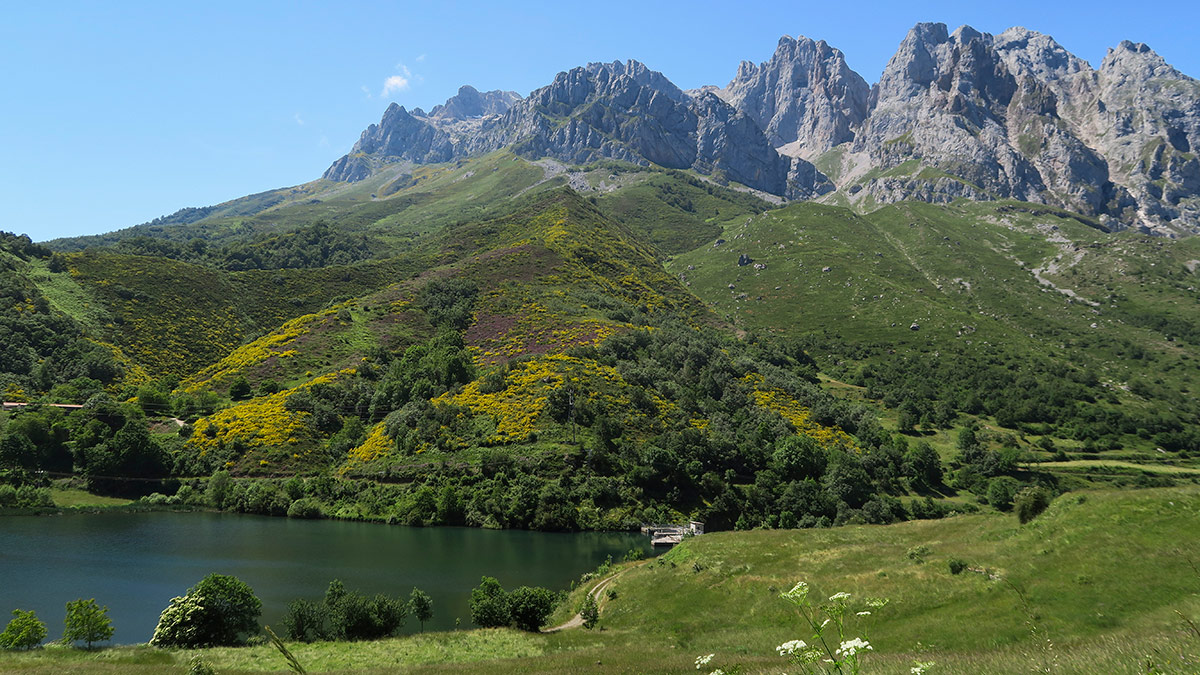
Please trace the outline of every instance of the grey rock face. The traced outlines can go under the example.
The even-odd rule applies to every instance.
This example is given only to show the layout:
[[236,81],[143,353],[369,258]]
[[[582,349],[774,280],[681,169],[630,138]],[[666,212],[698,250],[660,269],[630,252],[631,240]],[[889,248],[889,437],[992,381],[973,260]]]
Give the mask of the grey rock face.
[[[854,144],[856,150],[869,154],[874,166],[903,175],[901,164],[916,172],[921,164],[932,165],[939,170],[929,177],[930,184],[947,174],[957,177],[977,193],[1007,198],[1036,199],[1044,185],[1031,162],[1007,143],[1007,111],[1020,86],[1001,63],[990,45],[990,37],[965,27],[950,35],[943,24],[920,24],[911,30],[886,68],[872,94],[872,110]],[[876,200],[889,200],[890,191],[880,191],[875,184],[863,186]]]
[[719,95],[758,124],[775,147],[786,146],[794,155],[811,158],[837,145],[854,139],[854,129],[867,117],[870,88],[863,78],[848,67],[841,51],[833,48],[823,41],[816,41],[802,36],[792,39],[784,35],[771,59],[759,65],[743,61],[734,77]]
[[[1098,70],[1066,51],[1050,37],[1017,27],[994,37],[964,26],[950,35],[943,24],[919,24],[907,35],[871,93],[871,111],[852,145],[870,158],[870,165],[900,175],[909,167],[921,174],[909,178],[905,187],[895,174],[866,181],[858,191],[880,203],[905,198],[1013,198],[1053,204],[1091,215],[1103,215],[1113,227],[1137,227],[1166,234],[1200,231],[1200,165],[1192,152],[1200,123],[1200,83],[1176,71],[1145,45],[1124,42],[1110,52]],[[962,180],[970,190],[954,186],[945,183],[946,174]]]
[[426,117],[433,119],[460,120],[502,114],[521,98],[516,92],[496,90],[482,93],[467,84],[459,89],[458,94],[450,98],[443,104],[434,107]]
[[[838,188],[852,203],[869,204],[911,199],[934,201],[1010,198],[1050,204],[1101,217],[1110,228],[1135,227],[1167,235],[1200,231],[1200,83],[1171,67],[1146,45],[1124,42],[1110,50],[1098,70],[1071,54],[1049,36],[1018,27],[994,36],[963,26],[951,33],[943,23],[923,23],[909,31],[873,88],[847,66],[843,53],[822,41],[783,37],[770,60],[758,65],[744,61],[725,89],[708,86],[683,92],[663,75],[636,61],[593,63],[558,74],[552,83],[522,99],[512,92],[479,92],[469,86],[427,114],[393,105],[324,176],[349,182],[367,177],[378,163],[391,161],[438,162],[510,147],[519,154],[581,164],[604,158],[697,171],[792,199],[814,198]],[[808,160],[818,160],[838,182],[837,187]]]
[[[1200,169],[1182,148],[1193,147],[1199,116],[1196,82],[1174,70],[1143,45],[1123,44],[1111,52],[1098,72],[1048,37],[1019,27],[994,37],[964,26],[950,35],[943,24],[919,24],[908,33],[871,93],[870,112],[852,146],[886,175],[866,181],[858,191],[880,203],[905,198],[1012,198],[1053,204],[1091,215],[1106,215],[1124,226],[1144,226],[1164,231],[1197,229],[1196,202],[1188,198]],[[963,182],[962,187],[946,184],[947,175]]]
[[327,179],[352,182],[369,176],[368,164],[362,157],[368,155],[387,160],[406,160],[421,163],[449,161],[454,155],[454,149],[448,135],[425,121],[409,114],[403,107],[393,103],[386,110],[380,123],[368,127],[348,155],[336,161],[322,176]]
[[1158,231],[1182,224],[1200,230],[1200,161],[1196,156],[1200,138],[1200,83],[1174,69],[1146,45],[1125,41],[1109,51],[1095,75],[1095,104],[1080,103],[1076,121],[1083,133],[1106,157],[1115,180],[1125,186],[1136,205],[1136,213],[1128,213],[1132,206],[1115,215],[1136,218],[1136,224]]
[[[635,61],[591,64],[558,74],[552,83],[513,103],[505,96],[482,95],[466,87],[443,106],[436,107],[425,117],[412,116],[396,105],[389,108],[380,124],[369,127],[351,153],[331,166],[324,177],[336,180],[360,180],[370,174],[365,156],[426,162],[445,161],[511,146],[516,153],[530,157],[551,157],[565,162],[581,164],[605,158],[710,173],[776,195],[811,195],[833,190],[833,186],[809,163],[780,156],[753,121],[710,92],[692,99],[660,74]],[[503,114],[489,113],[503,107]]]

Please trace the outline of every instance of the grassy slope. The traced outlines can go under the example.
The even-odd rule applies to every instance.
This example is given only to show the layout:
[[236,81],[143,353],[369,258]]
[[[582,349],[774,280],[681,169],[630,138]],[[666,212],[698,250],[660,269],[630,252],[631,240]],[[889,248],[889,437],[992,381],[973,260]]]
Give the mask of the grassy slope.
[[[736,325],[815,337],[822,346],[813,354],[842,377],[852,377],[859,359],[855,345],[874,346],[876,357],[947,349],[981,354],[999,352],[1035,355],[1093,371],[1125,405],[1146,406],[1148,402],[1125,391],[1131,381],[1148,377],[1164,401],[1195,389],[1200,348],[1151,325],[1154,319],[1200,316],[1200,304],[1194,291],[1197,278],[1186,264],[1200,256],[1200,240],[1166,242],[1129,233],[1112,236],[1093,229],[1065,212],[1019,203],[934,205],[902,202],[863,217],[843,208],[808,203],[793,205],[726,227],[720,246],[712,242],[674,259],[667,265],[719,314]],[[742,254],[767,267],[738,266]],[[1075,299],[1048,284],[1075,292]]]
[[406,258],[308,270],[279,270],[230,273],[168,259],[98,252],[72,255],[70,281],[84,298],[93,298],[91,303],[78,302],[91,333],[112,341],[154,378],[166,375],[185,377],[226,356],[248,338],[291,319],[327,307],[332,301],[352,297],[379,288],[419,268],[420,258]]
[[[381,673],[399,667],[424,672],[689,672],[697,655],[716,653],[710,666],[750,673],[777,673],[785,665],[773,649],[786,640],[809,637],[796,614],[777,595],[800,579],[809,582],[815,597],[850,591],[855,607],[867,597],[887,597],[891,602],[868,619],[850,618],[849,634],[868,634],[876,650],[865,658],[869,673],[906,673],[914,660],[938,662],[933,672],[1003,674],[1047,668],[1063,673],[1144,673],[1147,657],[1168,673],[1193,673],[1200,664],[1200,638],[1187,636],[1176,610],[1193,619],[1200,615],[1200,577],[1195,568],[1200,489],[1193,487],[1096,493],[1063,497],[1034,522],[1020,527],[1011,515],[961,516],[945,520],[818,530],[716,533],[693,539],[657,560],[629,569],[613,583],[617,596],[602,603],[602,631],[571,630],[538,636],[498,630],[428,634],[373,643],[290,645],[300,662],[314,670]],[[120,663],[131,672],[158,672],[185,664],[195,652],[166,653],[140,647],[94,653],[58,649],[0,656],[0,669],[33,672],[114,672]],[[222,672],[282,672],[285,665],[273,647],[203,650],[198,653]],[[946,566],[953,556],[1000,577],[994,580],[969,570],[955,577]],[[929,549],[922,562],[914,561],[907,552],[921,544]],[[572,596],[576,601],[589,585],[582,585]]]
[[596,205],[613,219],[627,226],[666,255],[672,255],[693,249],[720,235],[724,226],[772,207],[768,204],[749,194],[740,193],[704,182],[680,172],[653,174],[631,186],[598,195]]
[[[295,318],[380,289],[426,269],[453,263],[463,248],[445,249],[465,223],[491,222],[521,208],[535,196],[565,184],[566,176],[547,174],[542,167],[503,151],[450,164],[421,166],[391,165],[363,182],[347,184],[322,181],[251,196],[216,206],[197,222],[138,227],[94,238],[54,243],[67,251],[83,244],[111,244],[129,236],[148,235],[180,241],[203,237],[211,247],[265,233],[284,231],[322,221],[344,232],[368,232],[383,245],[377,261],[315,270],[259,270],[229,273],[176,261],[93,251],[71,256],[72,276],[49,274],[39,262],[31,272],[54,303],[96,333],[117,344],[152,377],[168,374],[184,378],[226,356],[235,348]],[[596,190],[594,201],[601,211],[629,229],[623,237],[630,241],[647,234],[673,251],[717,230],[722,222],[760,210],[765,204],[751,196],[707,184],[685,174],[614,163],[586,167],[578,176]]]

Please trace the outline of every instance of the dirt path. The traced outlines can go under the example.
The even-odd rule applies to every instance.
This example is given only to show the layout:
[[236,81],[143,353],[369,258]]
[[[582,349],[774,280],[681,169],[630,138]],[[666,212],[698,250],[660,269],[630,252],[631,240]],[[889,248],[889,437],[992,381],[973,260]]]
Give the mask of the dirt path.
[[[598,583],[589,591],[588,596],[597,602],[598,606],[604,598],[600,595],[613,581],[626,572],[639,566],[645,564],[645,560],[636,565],[623,569],[605,578]],[[564,623],[554,627],[543,630],[543,633],[555,632],[561,630],[577,628],[583,626],[583,620],[580,614],[576,613],[571,619]]]

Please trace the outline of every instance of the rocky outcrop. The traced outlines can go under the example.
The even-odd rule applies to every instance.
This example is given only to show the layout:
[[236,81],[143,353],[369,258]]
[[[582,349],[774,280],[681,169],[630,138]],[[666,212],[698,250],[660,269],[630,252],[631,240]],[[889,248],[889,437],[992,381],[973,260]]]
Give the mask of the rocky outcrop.
[[[841,198],[866,207],[899,200],[1014,199],[1051,204],[1100,218],[1109,229],[1136,227],[1165,234],[1200,232],[1200,83],[1177,71],[1146,45],[1124,42],[1109,51],[1098,70],[1068,52],[1051,37],[1018,27],[993,36],[964,25],[951,33],[943,23],[920,23],[908,32],[873,88],[847,66],[843,53],[822,41],[783,37],[768,62],[743,62],[729,85],[682,91],[661,74],[636,61],[593,63],[558,74],[553,82],[522,99],[512,92],[479,92],[469,86],[427,114],[393,105],[324,176],[333,180],[360,181],[382,162],[441,162],[509,147],[519,154],[581,164],[604,158],[692,170],[792,199],[814,198],[838,188]],[[827,168],[836,185],[809,160]]]
[[[339,159],[325,174],[326,179],[354,181],[370,175],[370,158],[436,162],[489,152],[506,146],[526,157],[549,157],[568,163],[583,164],[606,158],[678,169],[690,169],[777,195],[805,197],[831,191],[834,186],[807,161],[780,156],[755,122],[711,92],[693,99],[660,74],[635,61],[591,64],[558,74],[552,83],[511,104],[503,97],[488,97],[468,88],[425,116],[413,116],[397,105],[390,107],[379,124],[370,126],[348,156]],[[489,113],[505,105],[503,114]]]
[[503,114],[515,103],[522,99],[516,92],[496,90],[482,93],[467,84],[459,89],[458,93],[443,104],[434,107],[425,117],[435,120],[462,120]]
[[370,164],[366,156],[393,161],[406,160],[418,163],[443,162],[449,160],[455,156],[454,148],[449,136],[423,119],[409,114],[404,107],[392,103],[385,112],[379,124],[372,124],[363,132],[349,154],[336,161],[322,176],[327,179],[350,182],[360,180],[370,175]]
[[[855,150],[868,154],[874,167],[886,171],[908,166],[910,176],[918,176],[924,167],[934,167],[926,182],[934,183],[948,174],[959,179],[976,192],[994,197],[1039,201],[1045,186],[1031,160],[1008,142],[1008,111],[1021,86],[999,59],[987,36],[965,26],[949,35],[944,24],[920,24],[911,30],[888,64],[871,94],[871,111],[854,143]],[[862,187],[878,201],[890,199],[888,194],[876,191],[876,184],[868,183]],[[1031,101],[1036,93],[1023,92]]]
[[854,129],[864,121],[868,111],[869,85],[846,64],[843,53],[823,42],[801,36],[793,39],[784,35],[771,59],[759,65],[746,61],[741,63],[735,76],[718,95],[756,122],[774,145],[796,156],[812,158],[840,144],[854,140]]
[[1136,206],[1136,214],[1117,213],[1117,217],[1133,215],[1145,226],[1155,229],[1167,227],[1176,222],[1188,223],[1195,229],[1200,221],[1200,162],[1195,155],[1200,148],[1200,82],[1177,71],[1146,45],[1126,41],[1109,51],[1095,74],[1096,100],[1093,108],[1085,98],[1079,105],[1081,113],[1076,122],[1085,136],[1106,158],[1115,180],[1127,188]]
[[898,187],[896,176],[871,178],[858,185],[857,197],[883,202],[904,198],[941,200],[963,190],[944,181],[947,174],[970,185],[973,198],[1013,198],[1061,206],[1102,219],[1110,228],[1139,227],[1166,234],[1200,230],[1198,203],[1200,168],[1191,152],[1200,120],[1200,86],[1165,63],[1147,47],[1126,42],[1111,51],[1097,71],[1049,37],[1023,28],[1012,28],[994,37],[963,26],[950,35],[943,24],[919,24],[906,36],[872,92],[871,110],[852,146],[869,157],[870,167],[902,174],[910,168],[907,187]]

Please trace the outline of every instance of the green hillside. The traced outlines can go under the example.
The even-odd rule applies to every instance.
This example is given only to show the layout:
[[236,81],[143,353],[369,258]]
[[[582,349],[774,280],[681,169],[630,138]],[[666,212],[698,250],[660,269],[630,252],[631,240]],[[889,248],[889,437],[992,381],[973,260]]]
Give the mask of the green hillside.
[[[1187,479],[1198,466],[1200,409],[1190,393],[1195,376],[1197,243],[1104,232],[1085,217],[1020,202],[894,205],[866,214],[811,202],[781,208],[683,172],[611,162],[575,167],[500,152],[448,165],[388,164],[360,184],[318,182],[194,211],[98,239],[54,242],[62,250],[103,243],[86,251],[9,255],[18,277],[108,365],[104,379],[52,372],[51,346],[35,348],[6,386],[27,398],[80,404],[100,388],[125,410],[102,430],[82,436],[89,414],[68,415],[53,454],[74,453],[76,469],[86,474],[86,447],[103,447],[125,422],[155,426],[167,473],[194,481],[220,470],[264,480],[272,499],[216,504],[233,510],[279,513],[304,496],[333,516],[397,521],[559,529],[623,526],[647,519],[701,516],[722,527],[786,527],[927,517],[982,507],[1007,508],[1020,486],[1038,483],[1058,492],[1093,485],[1148,485]],[[347,483],[341,490],[282,488],[284,478],[324,473]],[[493,497],[517,480],[535,495],[528,504]],[[448,490],[459,498],[453,509],[429,499]]]
[[[494,219],[514,210],[526,196],[568,185],[589,197],[609,216],[669,251],[686,250],[734,216],[760,212],[769,205],[754,196],[709,182],[689,173],[612,161],[571,168],[549,160],[534,163],[502,150],[484,156],[445,164],[415,165],[406,163],[384,166],[366,180],[350,184],[319,180],[299,186],[253,195],[211,207],[187,209],[155,221],[107,234],[55,240],[47,243],[54,251],[75,252],[90,247],[109,247],[121,252],[162,256],[231,270],[320,266],[320,260],[301,260],[272,254],[288,245],[292,232],[320,225],[333,232],[335,248],[347,249],[334,263],[396,255],[427,236],[451,225]],[[328,251],[331,241],[306,241],[305,251]]]
[[1200,345],[1195,338],[1197,240],[1169,241],[1130,233],[1108,234],[1073,214],[1019,203],[934,205],[903,202],[863,217],[841,208],[800,203],[727,226],[720,238],[670,261],[669,268],[726,320],[748,329],[772,331],[802,339],[827,373],[862,388],[860,393],[896,411],[897,421],[931,431],[951,425],[960,413],[980,417],[983,423],[1033,436],[1050,435],[1062,449],[1166,460],[1157,450],[1194,450],[1198,409],[1192,396]]

